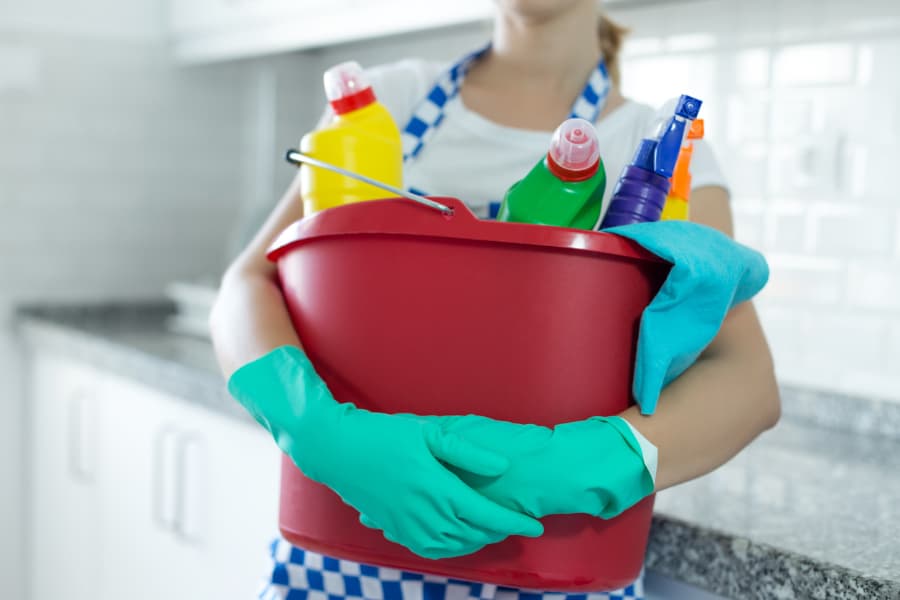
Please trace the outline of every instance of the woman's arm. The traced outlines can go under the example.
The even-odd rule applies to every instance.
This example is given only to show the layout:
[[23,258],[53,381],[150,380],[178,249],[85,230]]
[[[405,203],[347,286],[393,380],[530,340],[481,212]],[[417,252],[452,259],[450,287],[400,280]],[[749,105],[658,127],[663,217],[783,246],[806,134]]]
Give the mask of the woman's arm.
[[274,211],[248,246],[235,260],[225,272],[210,318],[210,327],[214,346],[221,369],[227,378],[241,366],[282,345],[300,346],[300,342],[295,332],[278,286],[276,267],[265,258],[266,250],[283,229],[303,216],[298,174]]
[[[659,461],[656,484],[657,491],[708,473],[735,455],[763,431],[774,426],[780,415],[780,399],[770,352],[754,308],[749,301],[734,308],[726,318],[718,335],[693,366],[663,390],[656,414],[643,417],[635,406],[621,414],[659,449]],[[704,187],[692,191],[691,220],[714,227],[733,236],[733,223],[726,190],[718,187]]]

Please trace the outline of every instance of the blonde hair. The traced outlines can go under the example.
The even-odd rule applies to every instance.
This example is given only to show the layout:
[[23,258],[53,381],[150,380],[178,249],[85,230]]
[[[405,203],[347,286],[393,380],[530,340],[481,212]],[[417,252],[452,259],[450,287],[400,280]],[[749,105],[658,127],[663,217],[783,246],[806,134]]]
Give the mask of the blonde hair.
[[631,31],[626,27],[622,26],[610,19],[606,13],[601,11],[598,26],[598,32],[601,51],[606,63],[607,68],[611,79],[614,85],[618,87],[621,83],[621,74],[619,57],[625,36]]

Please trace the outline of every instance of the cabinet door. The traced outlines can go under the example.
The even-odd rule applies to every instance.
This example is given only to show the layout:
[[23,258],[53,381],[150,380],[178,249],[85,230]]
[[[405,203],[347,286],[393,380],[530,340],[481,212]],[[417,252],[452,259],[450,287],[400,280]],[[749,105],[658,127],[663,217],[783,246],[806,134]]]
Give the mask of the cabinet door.
[[28,437],[30,463],[29,509],[29,579],[33,600],[54,600],[59,598],[86,600],[95,598],[100,575],[100,564],[98,532],[100,523],[97,463],[98,454],[97,437],[101,380],[99,372],[61,358],[42,354],[36,356],[31,368],[31,400],[29,404]]
[[171,474],[174,470],[178,429],[167,410],[168,400],[158,398],[139,387],[107,374],[100,403],[100,444],[102,451],[98,461],[99,507],[102,516],[99,531],[102,569],[97,599],[112,600],[124,596],[137,600],[180,597],[168,594],[171,587],[170,574],[175,526],[176,489]]
[[101,599],[119,599],[124,588],[131,599],[251,598],[266,568],[266,545],[277,532],[278,451],[268,434],[251,422],[244,423],[193,406],[127,380],[109,376],[103,392],[101,437],[104,454],[99,466],[102,515],[101,544],[103,563]]
[[[268,433],[253,422],[243,423],[185,405],[181,423],[186,432],[180,439],[178,457],[178,489],[179,507],[176,539],[185,560],[178,563],[180,580],[185,582],[186,598],[206,597],[243,599],[253,597],[269,567],[268,545],[278,533],[277,522],[278,494],[280,475],[280,452]],[[205,578],[195,578],[188,556],[197,556],[203,563],[197,567]]]

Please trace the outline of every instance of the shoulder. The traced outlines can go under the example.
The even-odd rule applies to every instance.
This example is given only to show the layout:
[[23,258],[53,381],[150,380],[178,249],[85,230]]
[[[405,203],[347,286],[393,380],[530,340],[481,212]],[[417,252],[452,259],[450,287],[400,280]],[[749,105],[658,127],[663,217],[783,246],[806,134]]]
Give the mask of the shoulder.
[[429,92],[439,76],[449,65],[443,62],[411,58],[379,65],[365,69],[377,97],[386,107],[401,128],[406,124],[418,104]]

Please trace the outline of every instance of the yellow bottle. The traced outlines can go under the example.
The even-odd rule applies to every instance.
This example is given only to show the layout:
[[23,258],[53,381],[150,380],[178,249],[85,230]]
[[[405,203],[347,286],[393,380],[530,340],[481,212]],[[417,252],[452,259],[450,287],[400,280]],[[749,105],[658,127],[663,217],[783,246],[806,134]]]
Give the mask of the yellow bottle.
[[[330,69],[323,74],[326,94],[335,116],[325,127],[304,136],[299,146],[302,152],[316,158],[397,187],[402,187],[402,147],[399,129],[386,108],[378,101],[359,64],[355,62],[345,62]],[[370,185],[330,171],[304,165],[301,169],[301,192],[304,203],[304,214],[309,215],[332,207],[350,203],[389,197],[385,191]]]
[[671,181],[671,189],[660,218],[662,220],[689,220],[689,203],[691,188],[691,179],[690,166],[693,154],[694,140],[703,139],[704,135],[704,122],[702,118],[694,120],[679,154]]

